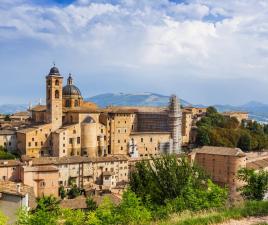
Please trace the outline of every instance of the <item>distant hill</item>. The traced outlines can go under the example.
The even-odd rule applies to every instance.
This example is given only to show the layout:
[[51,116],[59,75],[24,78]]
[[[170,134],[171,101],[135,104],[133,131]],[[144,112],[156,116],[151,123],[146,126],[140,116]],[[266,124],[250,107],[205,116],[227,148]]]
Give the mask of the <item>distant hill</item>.
[[[167,96],[155,93],[146,92],[144,93],[138,93],[134,94],[126,93],[108,93],[102,94],[87,98],[85,98],[86,101],[90,101],[94,102],[101,107],[105,107],[109,105],[122,106],[167,106],[169,101],[169,96]],[[254,119],[260,122],[268,123],[268,104],[264,104],[256,101],[251,101],[247,103],[239,106],[227,105],[219,105],[221,104],[214,105],[219,112],[228,111],[245,111],[249,113],[250,118]],[[0,114],[10,114],[21,111],[26,111],[28,106],[25,104],[5,104],[0,106]],[[182,105],[185,106],[191,105],[192,104],[186,101],[187,100],[180,99]],[[193,106],[206,107],[205,105],[195,105]]]
[[[162,95],[154,93],[146,92],[144,93],[131,94],[125,93],[119,93],[117,94],[113,93],[109,93],[97,95],[89,98],[86,98],[87,101],[91,101],[102,107],[105,107],[109,105],[124,106],[167,106],[169,101],[169,96]],[[181,99],[181,103],[183,106],[190,105],[190,103],[186,101]]]
[[0,114],[12,114],[17,112],[26,111],[28,107],[28,105],[24,104],[2,104],[4,105],[0,105]]

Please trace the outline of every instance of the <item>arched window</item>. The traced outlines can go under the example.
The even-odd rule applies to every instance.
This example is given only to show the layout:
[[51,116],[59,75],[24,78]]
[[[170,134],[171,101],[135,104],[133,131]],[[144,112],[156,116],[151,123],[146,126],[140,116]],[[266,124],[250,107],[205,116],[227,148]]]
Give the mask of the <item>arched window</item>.
[[66,101],[66,107],[70,107],[70,100],[68,98]]
[[75,100],[75,107],[79,106],[78,105],[78,100]]
[[56,86],[59,86],[59,80],[56,80],[55,83]]
[[56,99],[60,98],[59,94],[60,96],[59,91],[60,90],[56,90],[55,93],[55,97]]

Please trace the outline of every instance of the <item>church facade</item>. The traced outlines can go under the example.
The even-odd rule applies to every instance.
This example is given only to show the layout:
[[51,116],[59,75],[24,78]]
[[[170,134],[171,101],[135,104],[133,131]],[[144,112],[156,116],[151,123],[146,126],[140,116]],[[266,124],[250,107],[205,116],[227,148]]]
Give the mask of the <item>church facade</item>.
[[112,106],[105,108],[100,108],[94,103],[84,101],[80,90],[74,85],[72,76],[70,74],[67,80],[67,84],[63,87],[63,77],[60,73],[58,68],[54,66],[46,77],[46,105],[38,105],[30,109],[31,113],[31,126],[17,131],[17,147],[21,155],[26,155],[35,158],[46,156],[62,157],[71,156],[77,156],[99,157],[113,155],[123,155],[131,157],[149,157],[158,155],[162,153],[179,153],[181,149],[181,111],[177,96],[171,96],[170,103],[167,107],[116,107]]

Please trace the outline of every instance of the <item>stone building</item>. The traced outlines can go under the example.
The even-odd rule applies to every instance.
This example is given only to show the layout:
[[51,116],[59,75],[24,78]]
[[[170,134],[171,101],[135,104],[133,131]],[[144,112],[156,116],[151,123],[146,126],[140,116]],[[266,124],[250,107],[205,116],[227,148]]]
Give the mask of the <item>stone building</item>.
[[241,149],[237,148],[220,147],[212,146],[203,146],[202,148],[196,149],[190,154],[191,161],[202,167],[207,173],[207,174],[211,176],[212,180],[220,185],[224,186],[228,186],[231,194],[236,194],[237,187],[241,186],[241,182],[237,178],[237,173],[240,168],[246,167],[246,155]]
[[241,123],[244,119],[245,121],[249,119],[249,117],[248,112],[224,112],[221,114],[227,117],[234,118],[235,118]]
[[0,130],[0,147],[10,152],[14,152],[16,149],[17,142],[16,139],[16,132],[12,130]]
[[171,96],[169,106],[163,108],[157,107],[114,107],[100,108],[94,103],[84,101],[81,92],[74,84],[71,74],[68,75],[67,84],[63,86],[63,77],[54,65],[46,77],[46,105],[39,105],[31,108],[31,125],[24,129],[17,130],[17,147],[21,155],[25,155],[36,158],[47,156],[59,157],[74,156],[78,156],[99,157],[113,155],[127,155],[133,157],[147,157],[164,153],[179,153],[182,141],[181,132],[181,114],[180,105],[176,96]]

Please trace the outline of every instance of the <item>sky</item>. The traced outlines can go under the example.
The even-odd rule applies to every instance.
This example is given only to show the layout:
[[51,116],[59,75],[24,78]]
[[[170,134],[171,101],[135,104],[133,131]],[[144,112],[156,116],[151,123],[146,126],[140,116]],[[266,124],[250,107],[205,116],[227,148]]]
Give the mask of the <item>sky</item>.
[[88,97],[103,93],[131,93],[152,92],[166,95],[175,94],[193,104],[227,104],[240,105],[252,100],[268,103],[268,0],[128,0],[0,0],[0,104],[11,103],[36,103],[45,97],[45,78],[54,62],[66,80],[69,73],[73,75],[75,85],[79,87],[84,97]]

